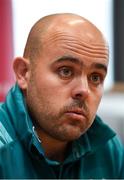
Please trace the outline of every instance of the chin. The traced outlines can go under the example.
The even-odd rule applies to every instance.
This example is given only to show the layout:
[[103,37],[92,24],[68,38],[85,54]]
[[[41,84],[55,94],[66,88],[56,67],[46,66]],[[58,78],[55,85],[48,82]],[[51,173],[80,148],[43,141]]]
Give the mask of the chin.
[[50,134],[54,139],[61,141],[65,141],[67,142],[75,140],[81,137],[81,135],[85,133],[87,131],[88,127],[89,126],[87,126],[83,124],[84,125],[74,124],[64,124],[62,127],[62,125],[56,129],[55,129],[49,132],[53,132]]
[[80,137],[83,133],[79,131],[81,130],[78,130],[74,129],[74,130],[69,131],[62,133],[64,134],[59,134],[59,135],[58,139],[64,141],[69,141],[67,142],[75,140],[79,138],[80,138]]

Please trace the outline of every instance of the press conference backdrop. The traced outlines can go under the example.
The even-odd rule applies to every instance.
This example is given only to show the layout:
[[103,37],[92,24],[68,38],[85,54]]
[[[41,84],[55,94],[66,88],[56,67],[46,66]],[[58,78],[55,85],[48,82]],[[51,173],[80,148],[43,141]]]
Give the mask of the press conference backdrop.
[[1,102],[4,98],[8,90],[12,84],[13,82],[13,76],[11,64],[13,56],[13,35],[12,28],[13,30],[12,23],[12,4],[11,0],[0,0],[0,100]]

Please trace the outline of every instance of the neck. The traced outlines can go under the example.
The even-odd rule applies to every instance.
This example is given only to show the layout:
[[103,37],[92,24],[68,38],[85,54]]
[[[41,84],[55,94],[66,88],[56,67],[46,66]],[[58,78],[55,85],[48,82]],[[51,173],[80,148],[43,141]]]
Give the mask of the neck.
[[48,136],[45,132],[40,132],[42,131],[37,129],[37,133],[39,137],[40,141],[41,140],[43,148],[44,148],[45,154],[45,155],[48,159],[57,161],[62,162],[65,160],[67,152],[68,142],[60,141],[51,137],[52,136]]

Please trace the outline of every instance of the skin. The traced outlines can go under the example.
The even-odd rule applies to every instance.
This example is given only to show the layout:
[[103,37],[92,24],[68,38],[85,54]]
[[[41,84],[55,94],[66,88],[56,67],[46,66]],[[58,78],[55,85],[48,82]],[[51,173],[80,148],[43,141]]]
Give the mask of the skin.
[[24,53],[24,57],[17,57],[15,60],[13,65],[16,76],[17,82],[24,94],[29,112],[35,126],[38,135],[42,142],[46,156],[51,159],[62,161],[66,158],[66,152],[71,141],[77,139],[88,130],[92,124],[102,96],[103,94],[103,86],[107,71],[108,61],[108,48],[101,32],[89,21],[75,14],[54,14],[40,19],[32,28],[27,41]]

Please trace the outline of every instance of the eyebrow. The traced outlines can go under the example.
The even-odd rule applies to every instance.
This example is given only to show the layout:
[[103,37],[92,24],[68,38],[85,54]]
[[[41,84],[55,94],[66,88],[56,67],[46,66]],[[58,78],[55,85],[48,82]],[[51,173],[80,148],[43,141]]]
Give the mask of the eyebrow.
[[56,62],[61,62],[59,63],[64,62],[70,62],[78,65],[83,66],[83,61],[82,63],[79,59],[72,56],[63,56],[59,58],[58,58]]
[[107,74],[107,65],[100,63],[94,63],[90,66],[93,68],[101,69],[105,71]]

